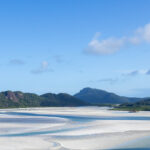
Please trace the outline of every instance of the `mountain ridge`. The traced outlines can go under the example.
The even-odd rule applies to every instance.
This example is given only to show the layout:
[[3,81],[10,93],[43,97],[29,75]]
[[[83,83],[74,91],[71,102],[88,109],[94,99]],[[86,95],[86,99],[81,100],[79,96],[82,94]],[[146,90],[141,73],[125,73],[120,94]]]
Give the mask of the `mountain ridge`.
[[38,95],[33,93],[24,93],[20,91],[3,91],[5,92],[0,92],[0,108],[18,107],[36,107],[57,106],[84,106],[89,105],[88,103],[84,102],[83,101],[68,94],[64,93],[55,94],[51,93],[47,93],[42,95]]
[[77,98],[89,103],[96,104],[102,104],[106,103],[117,104],[131,102],[135,102],[140,100],[143,98],[130,97],[120,96],[114,93],[105,91],[106,90],[100,90],[100,89],[85,87],[87,88],[84,88],[74,95]]
[[51,93],[47,93],[40,95],[33,93],[26,93],[19,91],[8,91],[0,92],[0,108],[20,107],[66,107],[87,106],[94,106],[104,104],[114,104],[133,103],[141,100],[145,98],[141,98],[131,97],[120,96],[114,93],[108,92],[107,91],[93,88],[86,87],[88,88],[84,88],[74,95],[73,96],[66,93],[61,93],[57,94]]

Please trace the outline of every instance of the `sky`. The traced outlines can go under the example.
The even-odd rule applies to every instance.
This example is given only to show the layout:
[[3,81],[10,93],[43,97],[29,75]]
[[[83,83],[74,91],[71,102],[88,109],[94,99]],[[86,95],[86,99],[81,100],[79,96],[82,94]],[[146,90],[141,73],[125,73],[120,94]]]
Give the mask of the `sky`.
[[66,92],[64,93],[74,94],[83,88],[88,87],[106,90],[110,92],[114,92],[120,95],[129,96],[145,97],[150,96],[150,21],[150,1],[148,0],[90,0],[12,0],[1,1],[0,2],[0,91],[10,90],[14,91],[33,92],[39,94],[50,92],[55,93]]

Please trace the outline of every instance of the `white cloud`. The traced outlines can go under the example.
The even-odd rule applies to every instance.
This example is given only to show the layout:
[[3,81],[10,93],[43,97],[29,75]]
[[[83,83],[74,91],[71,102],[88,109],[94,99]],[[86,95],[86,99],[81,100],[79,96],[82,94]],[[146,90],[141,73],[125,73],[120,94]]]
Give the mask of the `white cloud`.
[[47,69],[49,65],[47,61],[43,61],[41,64],[41,69],[45,70],[46,69]]
[[115,38],[111,38],[100,41],[98,39],[94,38],[88,45],[87,51],[90,52],[97,54],[111,54],[117,51],[124,45],[124,41],[125,39],[123,38],[119,39]]
[[132,45],[137,45],[141,43],[141,41],[140,37],[136,36],[135,36],[133,37],[132,37],[128,39],[129,43],[134,44]]
[[137,32],[139,38],[144,41],[149,42],[150,42],[150,24],[146,24],[145,26],[138,29]]
[[136,30],[134,36],[133,35],[130,39],[129,37],[129,42],[131,42],[133,44],[139,44],[143,42],[145,42],[150,43],[150,24],[147,24],[143,27],[141,27]]
[[46,72],[53,71],[53,70],[49,68],[49,63],[46,61],[44,61],[42,62],[40,67],[31,71],[31,73],[36,74],[40,74]]
[[147,24],[143,27],[141,27],[135,30],[135,33],[131,36],[123,36],[119,38],[108,38],[101,40],[98,39],[100,35],[100,33],[98,32],[94,35],[93,39],[89,42],[88,47],[87,46],[86,51],[90,53],[103,55],[106,54],[111,54],[116,52],[121,49],[121,48],[127,44],[130,45],[135,45],[140,44],[145,42],[150,43],[150,24]]

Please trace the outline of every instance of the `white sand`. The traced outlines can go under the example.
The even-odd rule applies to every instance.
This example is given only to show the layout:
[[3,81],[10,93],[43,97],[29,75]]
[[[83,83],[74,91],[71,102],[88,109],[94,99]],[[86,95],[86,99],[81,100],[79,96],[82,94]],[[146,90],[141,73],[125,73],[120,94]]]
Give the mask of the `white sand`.
[[53,141],[52,142],[50,141],[44,140],[43,138],[35,137],[21,137],[13,138],[15,137],[11,138],[13,137],[9,138],[1,138],[0,141],[0,149],[3,150],[55,150],[55,149],[57,150],[61,148],[62,146],[60,144]]
[[[95,107],[83,107],[73,108],[69,107],[61,108],[54,108],[36,108],[18,109],[14,109],[0,110],[0,119],[12,119],[12,121],[8,122],[4,120],[4,122],[0,122],[0,135],[11,134],[21,134],[23,133],[47,131],[49,132],[46,134],[39,134],[26,136],[4,137],[0,137],[0,150],[51,150],[80,149],[86,150],[105,149],[110,149],[126,142],[142,137],[150,135],[150,121],[143,120],[93,120],[89,122],[79,122],[73,121],[68,118],[57,117],[39,116],[25,116],[15,115],[1,114],[1,112],[21,112],[41,114],[55,114],[59,115],[80,116],[85,117],[89,116],[94,117],[107,117],[111,116],[115,117],[126,116],[136,117],[137,116],[146,117],[150,116],[150,112],[144,112],[132,113],[117,111],[111,111],[103,108]],[[22,119],[21,122],[13,119]],[[29,121],[33,119],[34,123]]]

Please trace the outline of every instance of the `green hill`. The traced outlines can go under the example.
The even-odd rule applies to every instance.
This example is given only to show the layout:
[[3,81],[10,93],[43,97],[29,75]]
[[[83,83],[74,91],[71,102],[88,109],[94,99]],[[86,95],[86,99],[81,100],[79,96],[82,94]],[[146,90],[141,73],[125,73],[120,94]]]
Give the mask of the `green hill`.
[[77,98],[89,103],[96,104],[118,104],[130,102],[135,102],[140,100],[140,98],[132,98],[121,96],[119,96],[113,93],[108,92],[103,90],[88,88],[85,88],[83,89],[78,93],[74,95]]
[[[108,92],[103,90],[89,88],[85,88],[73,96],[70,95],[65,93],[56,94],[50,93],[39,95],[32,93],[25,93],[18,91],[14,92],[10,91],[0,92],[0,108],[7,108],[26,107],[58,107],[73,106],[71,107],[80,106],[94,105],[101,106],[107,106],[115,104],[123,104],[122,106],[120,105],[120,107],[124,106],[125,104],[127,105],[131,103],[135,103],[137,101],[136,105],[141,105],[141,103],[143,102],[144,103],[146,102],[142,100],[140,104],[139,104],[140,98],[130,98],[122,96],[119,96],[113,93]],[[148,105],[148,100],[146,103],[147,104],[142,104],[144,105]]]
[[88,103],[82,101],[68,94],[64,93],[56,94],[58,95],[49,93],[47,94],[41,95],[41,98],[44,99],[41,103],[41,106],[63,106],[61,107],[66,106],[84,106],[88,104]]
[[125,103],[118,106],[113,109],[118,110],[133,111],[150,111],[150,98],[148,98],[143,100],[142,100],[135,103]]
[[21,107],[38,107],[43,106],[41,107],[52,106],[83,106],[88,105],[87,103],[80,100],[68,94],[63,93],[59,94],[54,94],[50,93],[39,96],[39,95],[31,93],[15,92],[9,91],[5,91],[7,92],[1,92],[0,95],[0,108]]

